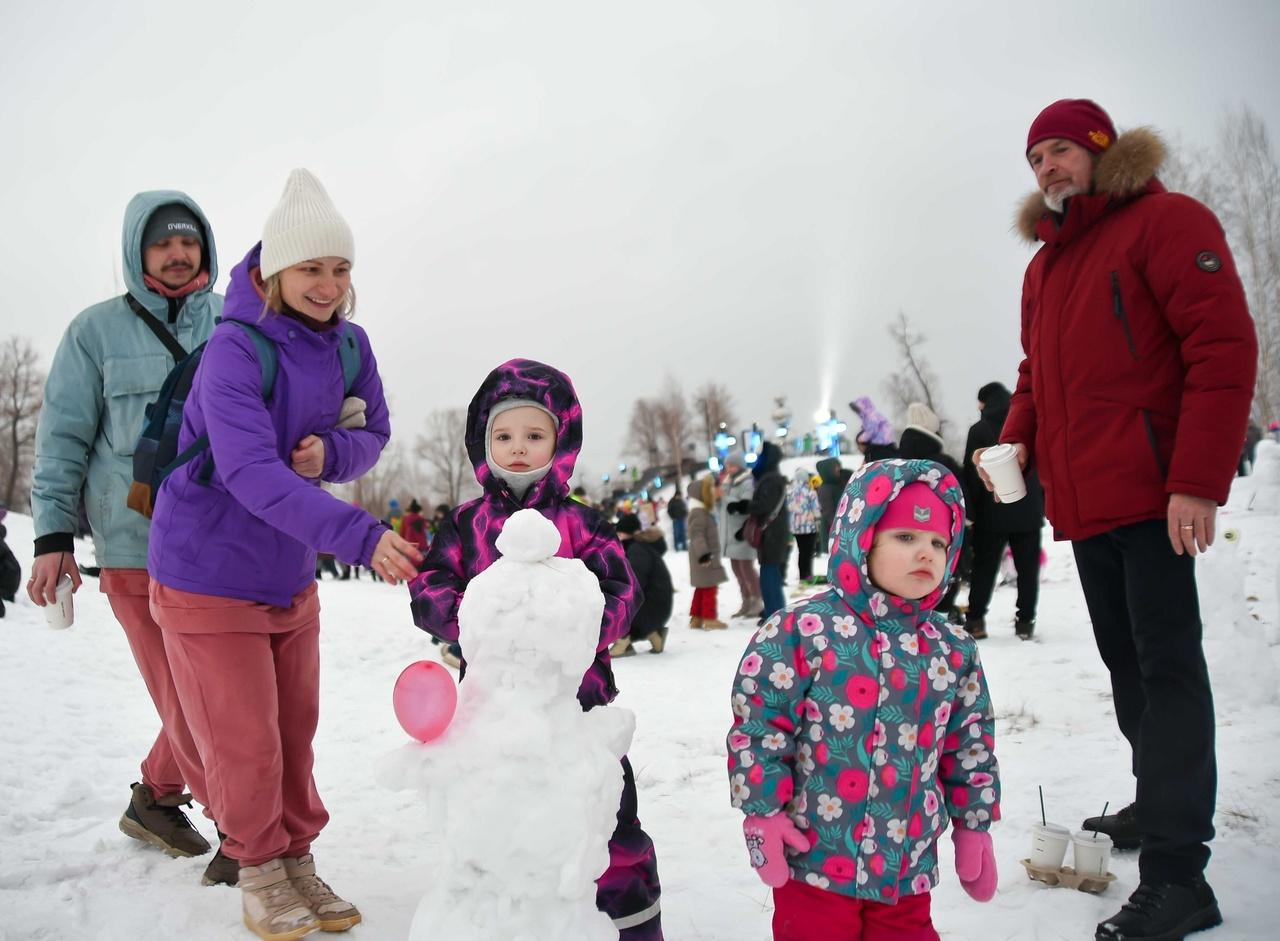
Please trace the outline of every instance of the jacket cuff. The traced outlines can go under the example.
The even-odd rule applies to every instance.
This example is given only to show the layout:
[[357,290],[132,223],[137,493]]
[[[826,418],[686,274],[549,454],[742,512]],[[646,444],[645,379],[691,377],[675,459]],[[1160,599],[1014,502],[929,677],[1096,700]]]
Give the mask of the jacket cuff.
[[328,483],[336,472],[336,454],[332,437],[329,433],[324,432],[317,435],[323,443],[324,449],[324,460],[320,478]]
[[70,533],[51,533],[34,539],[34,556],[38,556],[60,552],[74,553],[74,536]]

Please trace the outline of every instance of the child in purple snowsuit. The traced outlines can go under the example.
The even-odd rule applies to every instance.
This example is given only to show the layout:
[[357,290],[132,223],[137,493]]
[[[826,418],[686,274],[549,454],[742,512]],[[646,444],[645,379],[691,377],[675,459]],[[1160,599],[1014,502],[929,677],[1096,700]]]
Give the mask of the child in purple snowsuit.
[[[452,509],[440,524],[419,575],[409,583],[414,624],[444,642],[461,643],[465,677],[465,638],[459,638],[458,608],[468,582],[499,558],[495,542],[507,519],[520,509],[535,508],[556,525],[563,539],[558,556],[579,559],[599,578],[605,604],[595,662],[584,676],[577,696],[584,709],[605,705],[617,696],[608,648],[626,634],[642,599],[622,546],[604,516],[571,498],[569,484],[581,445],[581,409],[570,379],[554,368],[531,360],[513,359],[494,369],[480,386],[469,407],[464,441],[484,495]],[[637,818],[635,784],[631,766],[623,757],[624,788],[617,827],[610,841],[610,866],[597,882],[599,908],[611,916],[623,941],[661,941],[660,888],[653,845]],[[490,435],[496,417],[504,411],[532,406],[549,414],[556,438],[553,457],[544,466],[516,472],[502,467],[491,454]]]

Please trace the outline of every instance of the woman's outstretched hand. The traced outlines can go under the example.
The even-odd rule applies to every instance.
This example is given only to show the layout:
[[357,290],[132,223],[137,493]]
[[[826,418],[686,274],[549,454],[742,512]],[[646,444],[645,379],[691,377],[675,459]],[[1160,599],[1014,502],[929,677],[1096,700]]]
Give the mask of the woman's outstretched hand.
[[388,528],[379,540],[373,554],[371,566],[377,574],[390,584],[394,585],[402,581],[408,581],[417,575],[417,565],[423,561],[423,555],[415,545],[402,538],[393,531]]

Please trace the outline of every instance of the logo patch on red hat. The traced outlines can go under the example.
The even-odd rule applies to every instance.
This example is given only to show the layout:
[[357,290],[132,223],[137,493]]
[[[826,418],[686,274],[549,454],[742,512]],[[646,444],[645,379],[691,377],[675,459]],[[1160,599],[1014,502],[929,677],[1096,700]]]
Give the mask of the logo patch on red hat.
[[1111,142],[1110,136],[1105,132],[1101,130],[1090,130],[1088,134],[1089,139],[1100,148],[1104,149],[1108,148]]
[[1206,272],[1212,273],[1220,270],[1222,263],[1220,258],[1216,253],[1209,251],[1203,251],[1196,256],[1196,263],[1197,267]]
[[923,506],[915,506],[913,509],[913,517],[916,522],[926,523],[930,521],[931,517],[931,508]]

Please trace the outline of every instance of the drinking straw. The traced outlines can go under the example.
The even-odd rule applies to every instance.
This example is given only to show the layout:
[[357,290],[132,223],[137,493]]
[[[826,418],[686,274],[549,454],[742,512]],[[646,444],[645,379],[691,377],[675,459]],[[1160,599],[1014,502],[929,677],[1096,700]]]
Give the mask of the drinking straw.
[[[1101,822],[1101,818],[1105,817],[1107,810],[1109,807],[1109,801],[1104,803],[1104,806],[1101,817],[1099,818],[1099,822]],[[1093,829],[1094,839],[1096,840],[1098,832],[1099,832],[1097,826]]]
[[1044,806],[1043,790],[1042,786],[1038,786],[1042,819],[1042,825],[1047,825]]

